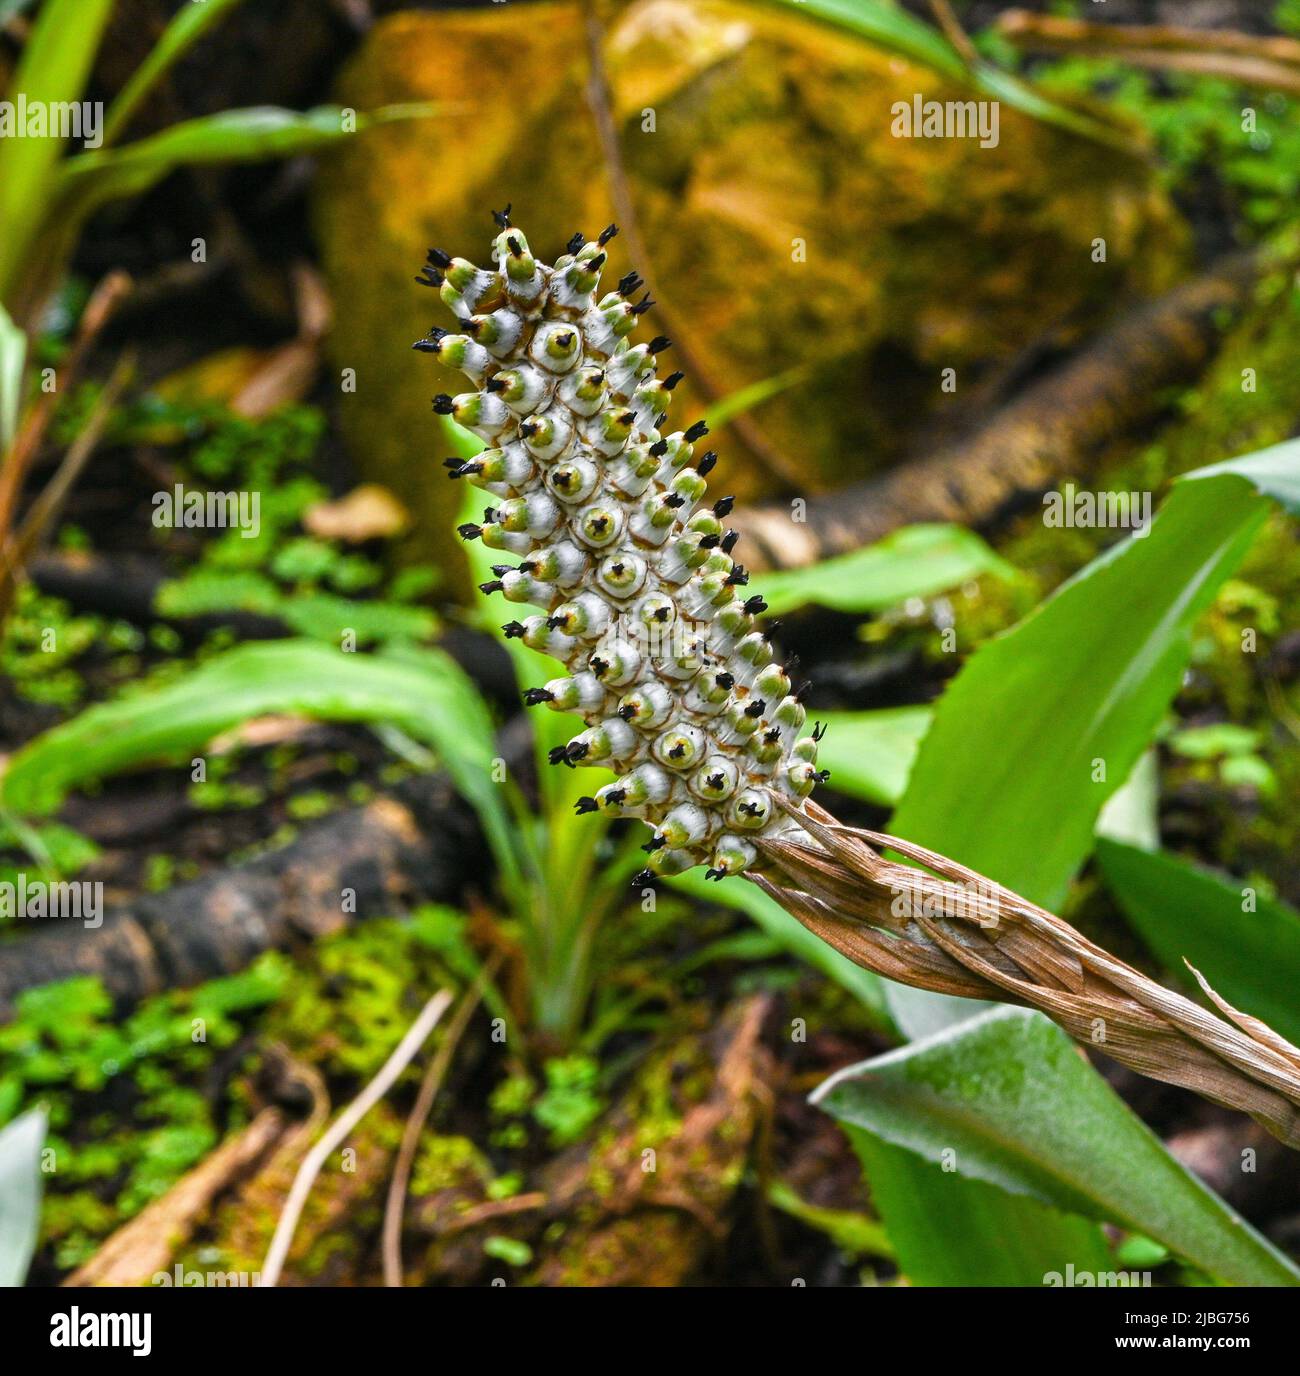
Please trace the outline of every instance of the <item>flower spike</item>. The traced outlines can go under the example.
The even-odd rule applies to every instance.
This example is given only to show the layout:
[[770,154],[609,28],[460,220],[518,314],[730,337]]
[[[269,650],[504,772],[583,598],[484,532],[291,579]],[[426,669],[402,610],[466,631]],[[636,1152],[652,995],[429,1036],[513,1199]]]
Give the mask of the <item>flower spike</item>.
[[507,208],[493,213],[498,229],[488,270],[432,249],[421,280],[437,286],[458,320],[456,333],[436,328],[414,346],[465,372],[473,390],[434,397],[434,409],[480,436],[487,447],[472,460],[447,459],[449,476],[465,478],[493,495],[479,522],[460,526],[461,536],[518,557],[517,564],[494,564],[482,590],[538,610],[503,627],[505,635],[562,662],[568,674],[523,692],[526,705],[577,714],[586,728],[548,754],[551,765],[610,768],[618,778],[575,803],[576,812],[642,818],[653,830],[637,885],[702,864],[714,881],[741,872],[757,861],[757,839],[801,834],[799,804],[826,775],[815,767],[820,729],[802,737],[806,684],[794,685],[756,620],[768,609],[763,597],[739,595],[750,575],[730,557],[738,535],[721,524],[734,505],[730,495],[705,505],[706,479],[718,458],[694,449],[709,431],[703,420],[674,432],[664,422],[681,372],[657,379],[657,356],[671,346],[666,336],[635,345],[629,337],[653,301],[630,299],[644,284],[634,271],[598,297],[613,224],[593,242],[576,233],[554,267],[536,258]]

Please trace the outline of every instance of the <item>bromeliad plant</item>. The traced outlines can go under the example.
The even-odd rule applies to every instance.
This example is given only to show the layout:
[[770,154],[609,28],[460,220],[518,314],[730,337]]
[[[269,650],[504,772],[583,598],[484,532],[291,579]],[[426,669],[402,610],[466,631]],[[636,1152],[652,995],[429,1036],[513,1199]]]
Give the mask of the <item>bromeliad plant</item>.
[[[817,732],[801,737],[805,709],[757,622],[767,605],[742,593],[748,575],[731,557],[736,537],[722,526],[731,500],[702,505],[712,455],[694,456],[704,425],[669,432],[664,421],[677,375],[658,380],[655,362],[669,340],[633,344],[629,338],[650,301],[634,271],[603,297],[597,295],[613,225],[593,241],[577,234],[552,267],[538,260],[506,209],[487,270],[433,248],[418,280],[436,289],[460,322],[455,333],[437,327],[414,346],[467,373],[475,390],[434,397],[434,408],[490,445],[474,457],[447,459],[450,474],[489,491],[498,500],[460,533],[520,560],[495,566],[483,590],[542,610],[505,626],[506,635],[564,662],[569,673],[527,690],[525,702],[581,715],[587,728],[549,752],[552,766],[608,766],[618,777],[575,803],[578,812],[641,818],[653,828],[645,878],[680,873],[704,862],[714,880],[745,871],[789,912],[856,964],[923,990],[1021,1003],[1040,1009],[1080,1040],[1092,1043],[1129,1067],[1250,1113],[1284,1141],[1300,1148],[1300,1051],[1267,1026],[1231,1008],[1206,987],[1220,1018],[1116,960],[1045,909],[931,849],[843,825],[807,798],[817,781]],[[1242,476],[1270,495],[1287,486],[1285,457],[1266,452],[1232,470],[1236,502]],[[1261,513],[1248,506],[1230,544],[1238,554]],[[884,858],[887,849],[915,862],[908,866]]]

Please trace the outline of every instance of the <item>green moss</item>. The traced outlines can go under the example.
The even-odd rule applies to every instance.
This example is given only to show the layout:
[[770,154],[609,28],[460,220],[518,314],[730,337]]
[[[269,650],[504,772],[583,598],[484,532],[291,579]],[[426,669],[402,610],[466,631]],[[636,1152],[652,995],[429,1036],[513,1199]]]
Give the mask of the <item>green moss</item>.
[[43,1236],[60,1268],[80,1264],[108,1233],[161,1194],[210,1151],[225,1130],[242,1120],[236,1106],[217,1103],[203,1085],[217,1057],[238,1039],[247,1015],[278,997],[288,977],[288,962],[271,954],[240,975],[148,1000],[119,1024],[112,1020],[112,1003],[96,980],[79,978],[26,991],[18,997],[15,1020],[0,1029],[0,1119],[7,1119],[39,1099],[51,1115],[48,1145],[55,1153],[56,1169],[47,1182]]
[[412,1167],[410,1193],[416,1197],[430,1196],[445,1190],[473,1187],[492,1197],[503,1197],[491,1194],[495,1175],[487,1158],[471,1140],[462,1136],[446,1136],[427,1132],[423,1135]]
[[13,610],[0,631],[0,671],[11,680],[18,694],[29,701],[66,708],[76,707],[86,695],[86,683],[77,663],[97,644],[113,645],[110,633],[117,626],[116,644],[124,643],[122,625],[97,616],[73,613],[66,602],[40,593],[32,583],[24,583],[18,590]]
[[281,1040],[305,1060],[321,1067],[328,1074],[347,1074],[368,1080],[379,1068],[411,1023],[428,993],[448,979],[444,965],[411,925],[396,921],[370,921],[317,945],[312,954],[313,979],[296,982],[270,1013],[263,1030],[266,1037]]
[[[20,995],[14,1021],[0,1029],[0,1125],[39,1100],[48,1106],[57,1168],[47,1182],[42,1241],[55,1268],[70,1269],[87,1259],[107,1236],[207,1156],[224,1136],[247,1122],[261,1101],[253,1089],[261,1060],[256,1053],[231,1062],[227,1055],[244,1036],[261,1046],[281,1042],[295,1059],[314,1065],[345,1094],[375,1073],[409,1025],[425,992],[455,980],[446,961],[464,970],[463,918],[446,910],[431,910],[413,920],[376,920],[318,943],[299,966],[277,952],[267,953],[241,974],[147,1000],[120,1022],[114,1022],[112,1003],[96,979],[82,978],[30,990]],[[487,1191],[494,1172],[468,1140],[429,1135],[417,1159],[416,1173],[423,1186],[467,1172]],[[348,1146],[390,1155],[400,1139],[403,1119],[392,1110],[367,1125]],[[323,1242],[309,1263],[325,1271],[332,1264],[334,1244]],[[257,1269],[262,1257],[226,1257],[223,1269]],[[338,1189],[350,1189],[347,1172],[336,1171]]]
[[335,810],[338,805],[338,799],[323,790],[308,790],[290,797],[286,805],[289,815],[298,821],[310,820],[322,817]]
[[537,1122],[547,1130],[552,1146],[561,1148],[581,1139],[590,1125],[600,1116],[605,1105],[597,1089],[601,1068],[593,1058],[573,1055],[544,1062],[545,1087],[533,1106],[533,1114]]

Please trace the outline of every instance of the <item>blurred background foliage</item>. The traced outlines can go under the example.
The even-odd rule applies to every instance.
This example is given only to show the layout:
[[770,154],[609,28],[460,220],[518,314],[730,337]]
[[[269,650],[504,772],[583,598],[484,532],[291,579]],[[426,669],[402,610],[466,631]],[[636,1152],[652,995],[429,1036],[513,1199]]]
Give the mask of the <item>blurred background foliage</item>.
[[[629,886],[643,836],[572,812],[593,777],[544,766],[564,719],[518,715],[519,691],[555,671],[502,634],[454,531],[466,495],[440,468],[471,441],[429,413],[429,395],[457,388],[408,347],[444,314],[411,280],[430,243],[475,258],[506,200],[541,252],[619,218],[613,268],[645,275],[686,370],[677,415],[714,417],[719,486],[762,515],[766,563],[779,562],[795,497],[890,513],[881,537],[813,565],[754,574],[814,687],[837,810],[982,862],[1133,963],[1186,987],[1185,955],[1233,1002],[1294,1038],[1300,895],[1300,619],[1295,446],[1275,451],[1262,493],[1178,474],[1290,440],[1300,427],[1297,183],[1300,169],[1300,9],[1294,4],[1060,3],[678,0],[459,7],[370,0],[0,1],[0,94],[103,103],[104,147],[0,138],[0,518],[6,614],[0,638],[0,879],[102,882],[105,926],[0,916],[0,1213],[16,1219],[0,1278],[149,1280],[155,1270],[258,1271],[306,1140],[371,1078],[436,988],[465,990],[467,1030],[441,1032],[450,1067],[410,1164],[401,1253],[407,1283],[670,1284],[1040,1284],[1049,1271],[1151,1272],[1157,1284],[1296,1283],[1300,1192],[1288,1153],[1249,1122],[1076,1053],[1041,1019],[993,1010],[938,1044],[917,1040],[958,1013],[852,967],[751,886],[682,880],[650,901]],[[288,1259],[293,1283],[376,1282],[386,1193],[420,1091],[417,1065],[349,1138],[357,1169],[326,1167]],[[1039,494],[1072,488],[1168,500],[1146,547],[1112,528],[1047,526]],[[891,137],[891,105],[914,99],[1000,101],[999,142]],[[156,496],[176,488],[258,494],[258,533],[157,527]],[[930,458],[995,450],[992,462],[936,511],[909,501]],[[1128,764],[1099,788],[1066,774],[1090,722],[1098,754]],[[956,1086],[969,1113],[955,1174],[935,1164],[950,1143],[940,1095]],[[1005,476],[1019,435],[1040,466]]]

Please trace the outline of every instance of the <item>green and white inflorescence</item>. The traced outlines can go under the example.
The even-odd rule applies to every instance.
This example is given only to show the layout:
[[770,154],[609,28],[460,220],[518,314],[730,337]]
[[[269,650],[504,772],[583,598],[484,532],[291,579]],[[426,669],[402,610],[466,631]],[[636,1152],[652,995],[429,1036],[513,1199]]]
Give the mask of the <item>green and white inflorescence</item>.
[[608,294],[596,297],[613,225],[592,242],[577,234],[552,267],[536,260],[523,234],[501,212],[489,270],[433,249],[418,281],[436,287],[461,324],[458,333],[435,328],[414,346],[465,372],[475,389],[433,404],[490,446],[470,461],[447,459],[448,469],[494,495],[479,524],[461,526],[461,534],[518,559],[492,567],[496,578],[482,588],[541,611],[508,624],[506,633],[563,662],[569,672],[525,693],[525,702],[580,715],[588,726],[552,754],[552,764],[607,766],[619,777],[578,803],[579,811],[643,818],[655,829],[647,849],[649,872],[669,875],[706,862],[714,879],[742,871],[756,860],[755,838],[798,830],[773,795],[802,800],[823,776],[816,769],[818,732],[800,737],[806,710],[756,621],[766,604],[743,591],[748,576],[730,556],[737,535],[723,527],[732,499],[703,504],[713,453],[695,457],[695,443],[708,432],[703,422],[670,432],[664,420],[680,374],[656,378],[657,357],[670,341],[629,342],[650,297],[632,302],[643,283],[631,272]]

